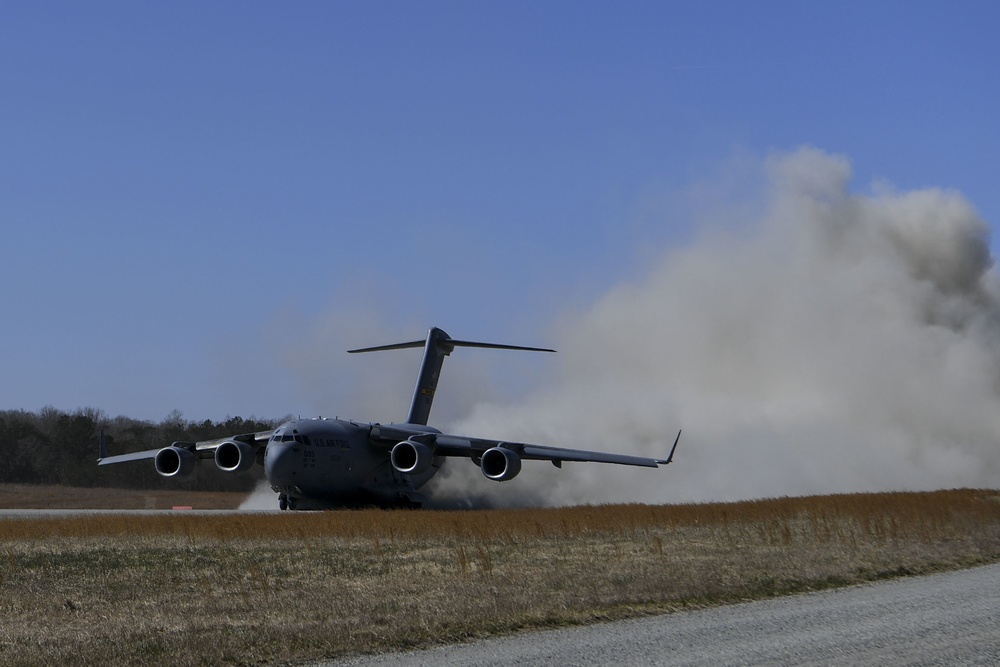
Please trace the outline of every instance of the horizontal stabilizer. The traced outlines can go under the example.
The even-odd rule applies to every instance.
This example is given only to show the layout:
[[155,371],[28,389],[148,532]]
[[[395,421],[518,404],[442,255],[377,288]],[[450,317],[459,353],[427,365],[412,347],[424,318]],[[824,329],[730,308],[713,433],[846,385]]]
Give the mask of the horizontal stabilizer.
[[491,349],[498,349],[545,352],[557,352],[553,349],[534,347],[487,343],[455,340],[453,339],[446,342],[450,345],[458,347],[473,347]]
[[418,341],[370,347],[348,350],[348,353],[359,353],[402,349],[415,348],[420,348],[425,346],[425,340],[418,340]]
[[[548,352],[557,352],[553,349],[534,347],[457,340],[452,339],[437,341],[437,345],[442,348],[467,347],[529,351]],[[423,348],[426,344],[426,340],[418,340],[409,342],[362,348],[348,350],[348,353],[359,353],[417,348]],[[448,353],[452,349],[447,349]]]
[[427,338],[422,340],[348,350],[349,353],[359,353],[424,347],[424,354],[406,423],[426,425],[430,411],[444,359],[457,347],[473,347],[493,349],[546,352],[556,352],[553,349],[458,340],[453,339],[440,328],[435,327],[429,330]]

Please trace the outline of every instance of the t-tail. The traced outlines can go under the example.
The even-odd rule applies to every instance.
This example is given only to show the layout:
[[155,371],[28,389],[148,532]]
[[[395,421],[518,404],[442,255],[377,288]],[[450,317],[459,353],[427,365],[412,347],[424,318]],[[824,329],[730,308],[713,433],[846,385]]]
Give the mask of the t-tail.
[[434,327],[429,330],[426,340],[422,340],[350,350],[349,353],[356,353],[391,350],[424,347],[424,354],[406,423],[424,425],[428,423],[429,416],[444,360],[456,347],[471,347],[546,352],[556,352],[552,349],[455,340],[440,328]]

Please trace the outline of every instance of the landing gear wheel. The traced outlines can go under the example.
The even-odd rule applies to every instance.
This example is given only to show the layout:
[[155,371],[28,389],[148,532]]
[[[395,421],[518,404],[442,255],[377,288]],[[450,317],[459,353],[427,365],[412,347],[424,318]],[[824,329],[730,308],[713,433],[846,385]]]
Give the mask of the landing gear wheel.
[[280,510],[284,511],[288,509],[288,500],[286,494],[279,494],[278,499],[278,504]]

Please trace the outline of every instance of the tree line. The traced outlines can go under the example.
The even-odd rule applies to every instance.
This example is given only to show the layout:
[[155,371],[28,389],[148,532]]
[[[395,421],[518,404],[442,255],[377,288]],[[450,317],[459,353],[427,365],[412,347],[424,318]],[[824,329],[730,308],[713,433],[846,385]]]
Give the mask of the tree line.
[[67,413],[51,407],[46,407],[36,413],[20,410],[0,411],[0,483],[38,484],[145,489],[175,488],[193,490],[250,491],[263,476],[263,469],[257,466],[247,474],[235,475],[222,472],[208,459],[199,465],[195,474],[185,479],[164,478],[155,473],[152,460],[97,467],[101,428],[104,432],[109,455],[166,447],[176,441],[193,442],[274,429],[280,422],[238,417],[230,417],[220,423],[209,420],[198,422],[186,421],[176,410],[158,424],[120,416],[111,418],[98,409],[86,408]]

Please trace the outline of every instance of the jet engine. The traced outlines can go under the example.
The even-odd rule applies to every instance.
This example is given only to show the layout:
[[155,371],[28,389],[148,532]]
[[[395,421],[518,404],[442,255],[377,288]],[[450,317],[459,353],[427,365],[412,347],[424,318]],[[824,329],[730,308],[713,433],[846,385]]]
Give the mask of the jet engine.
[[181,443],[176,443],[168,447],[164,448],[157,452],[154,461],[156,471],[160,476],[181,478],[187,477],[194,472],[197,461],[196,455],[190,450],[182,447],[174,446]]
[[434,458],[434,449],[427,445],[413,440],[408,440],[397,443],[390,452],[390,460],[394,469],[400,473],[415,474],[420,474],[427,471],[432,465]]
[[521,459],[515,451],[500,447],[493,447],[482,454],[480,465],[484,476],[492,480],[501,482],[510,480],[517,476],[521,469]]
[[256,462],[256,455],[253,447],[243,442],[229,440],[222,443],[215,449],[215,462],[218,468],[228,473],[241,473],[250,470]]

